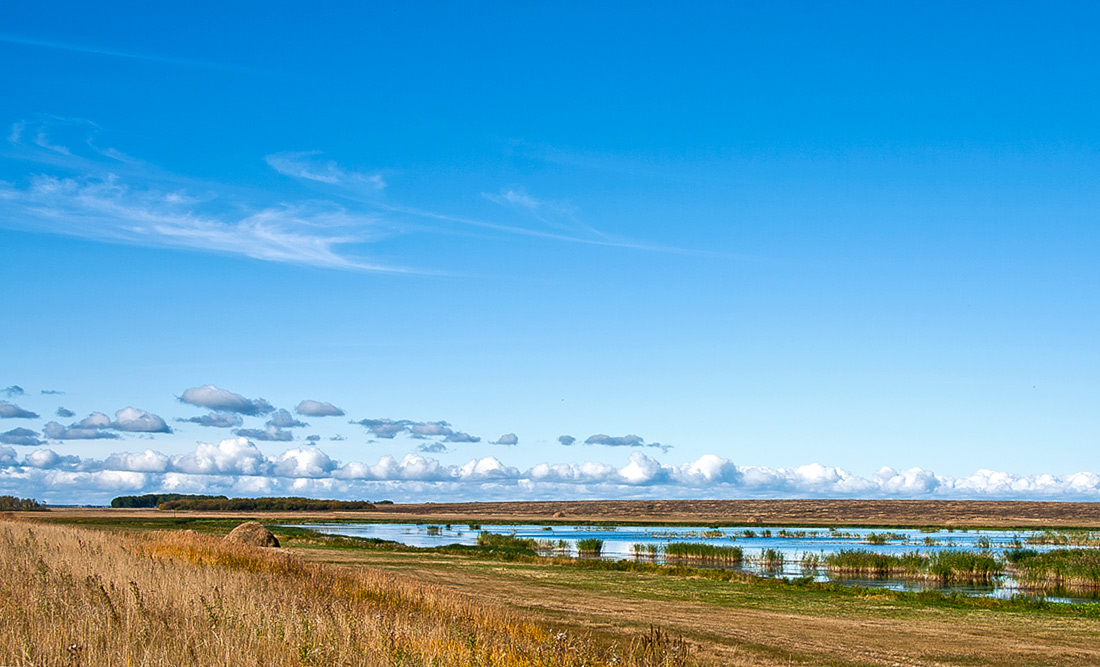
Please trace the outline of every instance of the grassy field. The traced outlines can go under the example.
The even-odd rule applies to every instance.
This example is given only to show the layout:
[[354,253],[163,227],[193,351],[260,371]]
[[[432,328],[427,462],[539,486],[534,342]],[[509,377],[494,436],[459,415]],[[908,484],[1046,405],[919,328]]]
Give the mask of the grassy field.
[[652,630],[598,642],[455,589],[428,584],[384,569],[327,565],[303,560],[291,550],[265,550],[190,531],[126,533],[2,519],[0,535],[0,664],[16,666],[246,665],[479,666],[493,667],[672,666],[688,664],[688,653],[678,641]]
[[[130,664],[237,664],[646,665],[695,663],[702,665],[1100,665],[1100,605],[1071,605],[961,598],[760,579],[719,570],[534,557],[526,546],[508,543],[448,550],[417,550],[276,528],[285,548],[263,552],[238,552],[218,539],[245,516],[160,516],[121,511],[117,514],[38,513],[18,523],[0,522],[0,599],[5,617],[17,621],[0,628],[0,665]],[[76,521],[87,527],[48,524]],[[183,533],[189,527],[210,534]]]

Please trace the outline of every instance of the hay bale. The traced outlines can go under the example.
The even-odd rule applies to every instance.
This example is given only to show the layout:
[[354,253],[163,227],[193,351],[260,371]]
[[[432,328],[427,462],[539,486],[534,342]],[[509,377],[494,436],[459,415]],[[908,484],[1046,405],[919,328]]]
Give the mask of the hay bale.
[[280,543],[273,533],[267,529],[257,521],[249,521],[239,525],[228,534],[225,539],[242,543],[254,546],[267,547],[279,547]]

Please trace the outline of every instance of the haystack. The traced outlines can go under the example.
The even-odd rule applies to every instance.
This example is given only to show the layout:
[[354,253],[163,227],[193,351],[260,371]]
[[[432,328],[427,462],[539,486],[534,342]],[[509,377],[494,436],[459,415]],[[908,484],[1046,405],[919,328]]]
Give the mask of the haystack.
[[239,525],[230,532],[226,537],[227,540],[239,542],[254,546],[267,547],[279,547],[280,543],[273,533],[258,522],[254,521],[249,521]]

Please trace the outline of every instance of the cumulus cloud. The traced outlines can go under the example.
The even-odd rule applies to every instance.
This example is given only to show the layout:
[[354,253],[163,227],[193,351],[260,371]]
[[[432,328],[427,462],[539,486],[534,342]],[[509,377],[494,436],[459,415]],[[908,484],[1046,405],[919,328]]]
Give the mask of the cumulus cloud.
[[284,442],[293,440],[293,435],[290,431],[285,431],[273,425],[268,425],[265,430],[253,429],[238,429],[234,431],[235,434],[242,437],[260,441],[267,441]]
[[0,434],[0,443],[12,445],[31,446],[38,446],[43,445],[46,443],[39,439],[39,433],[32,430],[20,427]]
[[402,421],[395,421],[388,419],[363,419],[352,423],[358,424],[364,427],[374,436],[378,438],[391,439],[406,430],[406,423]]
[[193,474],[218,474],[261,475],[269,471],[270,464],[254,443],[243,437],[223,440],[218,444],[200,443],[194,452],[174,458],[172,462],[172,470]]
[[25,395],[25,392],[23,388],[17,385],[12,385],[1,390],[0,389],[0,394],[3,394],[9,398],[19,396]]
[[34,468],[46,469],[69,468],[74,468],[80,464],[80,458],[72,455],[62,456],[49,449],[37,449],[26,455],[24,461],[24,465]]
[[43,426],[43,433],[46,438],[53,440],[82,440],[105,439],[117,439],[121,436],[106,430],[111,426],[111,420],[106,414],[99,412],[94,412],[79,422],[66,427],[55,421],[50,421]]
[[448,449],[442,442],[433,442],[431,443],[423,443],[418,446],[418,451],[425,453],[443,453],[448,451]]
[[10,418],[33,419],[39,418],[38,414],[24,409],[10,402],[0,400],[0,418]]
[[300,402],[295,408],[295,412],[301,415],[314,417],[335,416],[345,416],[345,411],[327,402],[321,402],[307,399]]
[[673,447],[670,445],[664,445],[660,443],[647,443],[639,436],[631,434],[620,436],[609,436],[605,434],[594,434],[584,441],[586,445],[596,445],[612,447],[643,447],[658,448],[665,452]]
[[191,417],[186,419],[178,418],[176,422],[184,422],[195,423],[206,427],[227,428],[233,428],[243,425],[243,420],[241,416],[233,413],[223,412],[213,412],[206,415]]
[[311,434],[304,439],[309,442],[315,443],[321,441],[321,436],[316,434]]
[[477,443],[481,441],[481,438],[477,436],[473,436],[464,432],[453,432],[444,438],[445,442],[458,443]]
[[435,422],[405,422],[407,430],[412,434],[412,437],[419,438],[450,436],[453,432],[448,423],[444,421],[439,421]]
[[283,477],[302,477],[317,478],[326,476],[338,466],[322,451],[314,446],[304,448],[287,450],[273,463],[272,474]]
[[130,432],[153,433],[172,433],[171,429],[161,417],[143,410],[131,407],[127,407],[117,411],[115,420],[108,427],[119,431]]
[[273,406],[262,398],[254,399],[249,399],[239,394],[209,384],[188,389],[178,398],[181,402],[216,411],[236,413],[251,416],[267,414],[274,410]]
[[460,443],[475,443],[480,442],[481,438],[462,432],[455,432],[447,421],[428,421],[394,420],[384,419],[365,419],[352,422],[365,427],[373,435],[378,438],[391,439],[400,434],[406,434],[410,437],[419,439],[442,438],[445,442]]
[[68,419],[76,416],[75,412],[64,407],[58,407],[55,413],[57,417]]
[[566,446],[570,446],[574,444],[577,439],[570,435],[560,435],[557,440],[560,444]]
[[65,393],[62,391],[50,389],[44,389],[39,392],[43,395],[60,395]]
[[171,459],[167,455],[147,448],[144,452],[134,453],[113,453],[105,459],[102,468],[112,470],[138,472],[161,473],[168,471],[171,465]]
[[943,477],[922,469],[897,470],[882,467],[872,478],[864,478],[838,467],[814,463],[792,468],[740,466],[720,456],[708,455],[680,464],[664,464],[637,450],[621,468],[604,463],[541,463],[523,471],[492,457],[473,459],[463,465],[445,465],[423,453],[407,454],[401,461],[385,454],[376,464],[354,461],[342,465],[315,446],[293,448],[268,458],[247,438],[230,438],[216,445],[200,443],[192,453],[173,457],[151,450],[135,453],[115,453],[103,460],[64,456],[43,447],[18,461],[14,449],[0,446],[0,491],[32,496],[24,490],[50,488],[52,502],[85,502],[103,492],[103,502],[123,488],[151,492],[230,493],[236,495],[307,495],[315,493],[325,497],[388,497],[413,501],[428,498],[469,499],[508,499],[520,494],[532,498],[588,497],[593,498],[807,497],[962,498],[1076,500],[1100,501],[1100,474],[1088,472],[1065,475],[1022,475],[982,469],[964,478]]
[[309,425],[296,419],[286,409],[278,409],[273,413],[271,419],[265,424],[278,428],[286,428],[305,427]]
[[508,446],[513,446],[517,445],[519,440],[518,437],[515,433],[507,433],[502,435],[495,441],[491,441],[490,444]]

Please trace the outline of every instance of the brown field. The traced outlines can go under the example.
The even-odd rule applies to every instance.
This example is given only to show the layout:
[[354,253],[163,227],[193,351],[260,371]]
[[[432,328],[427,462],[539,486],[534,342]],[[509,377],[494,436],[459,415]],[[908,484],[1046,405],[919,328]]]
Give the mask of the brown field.
[[[740,578],[729,581],[665,573],[580,567],[546,559],[504,560],[486,555],[367,550],[303,537],[284,539],[283,548],[261,552],[225,544],[213,536],[167,531],[133,531],[165,524],[144,519],[257,517],[269,524],[315,519],[463,522],[546,521],[550,522],[617,521],[705,524],[1076,527],[1100,527],[1100,505],[1052,502],[786,501],[635,501],[394,505],[367,512],[268,513],[160,512],[153,510],[65,509],[23,515],[15,522],[0,520],[0,611],[9,622],[0,628],[0,664],[11,665],[377,665],[720,665],[774,667],[797,665],[978,665],[990,667],[1100,664],[1100,609],[1095,605],[1041,607],[899,596],[888,592],[840,591]],[[75,521],[118,532],[48,524]],[[223,531],[234,522],[211,522],[208,530]]]
[[15,666],[182,666],[267,667],[305,665],[504,667],[658,667],[683,665],[687,655],[676,642],[651,632],[628,637],[626,643],[600,642],[545,627],[496,603],[380,570],[307,563],[286,550],[253,547],[190,531],[123,533],[0,519],[0,664]]
[[303,552],[304,557],[354,566],[393,571],[412,581],[422,582],[482,602],[501,602],[547,625],[597,637],[618,637],[640,632],[653,625],[686,641],[697,664],[766,667],[799,665],[860,666],[938,666],[1031,667],[1059,665],[1100,665],[1100,619],[1061,614],[906,603],[885,594],[849,595],[819,594],[778,586],[672,577],[634,572],[588,571],[534,564],[505,563],[447,556],[370,552],[316,553]]
[[[908,500],[674,500],[507,502],[380,505],[373,511],[299,512],[176,512],[181,516],[261,516],[276,519],[285,515],[295,519],[457,523],[557,522],[562,523],[601,522],[738,525],[743,524],[817,526],[922,526],[1012,528],[1100,528],[1100,503],[1061,502]],[[150,516],[163,517],[168,513],[155,510],[120,510],[96,508],[59,508],[51,511],[71,517]]]

